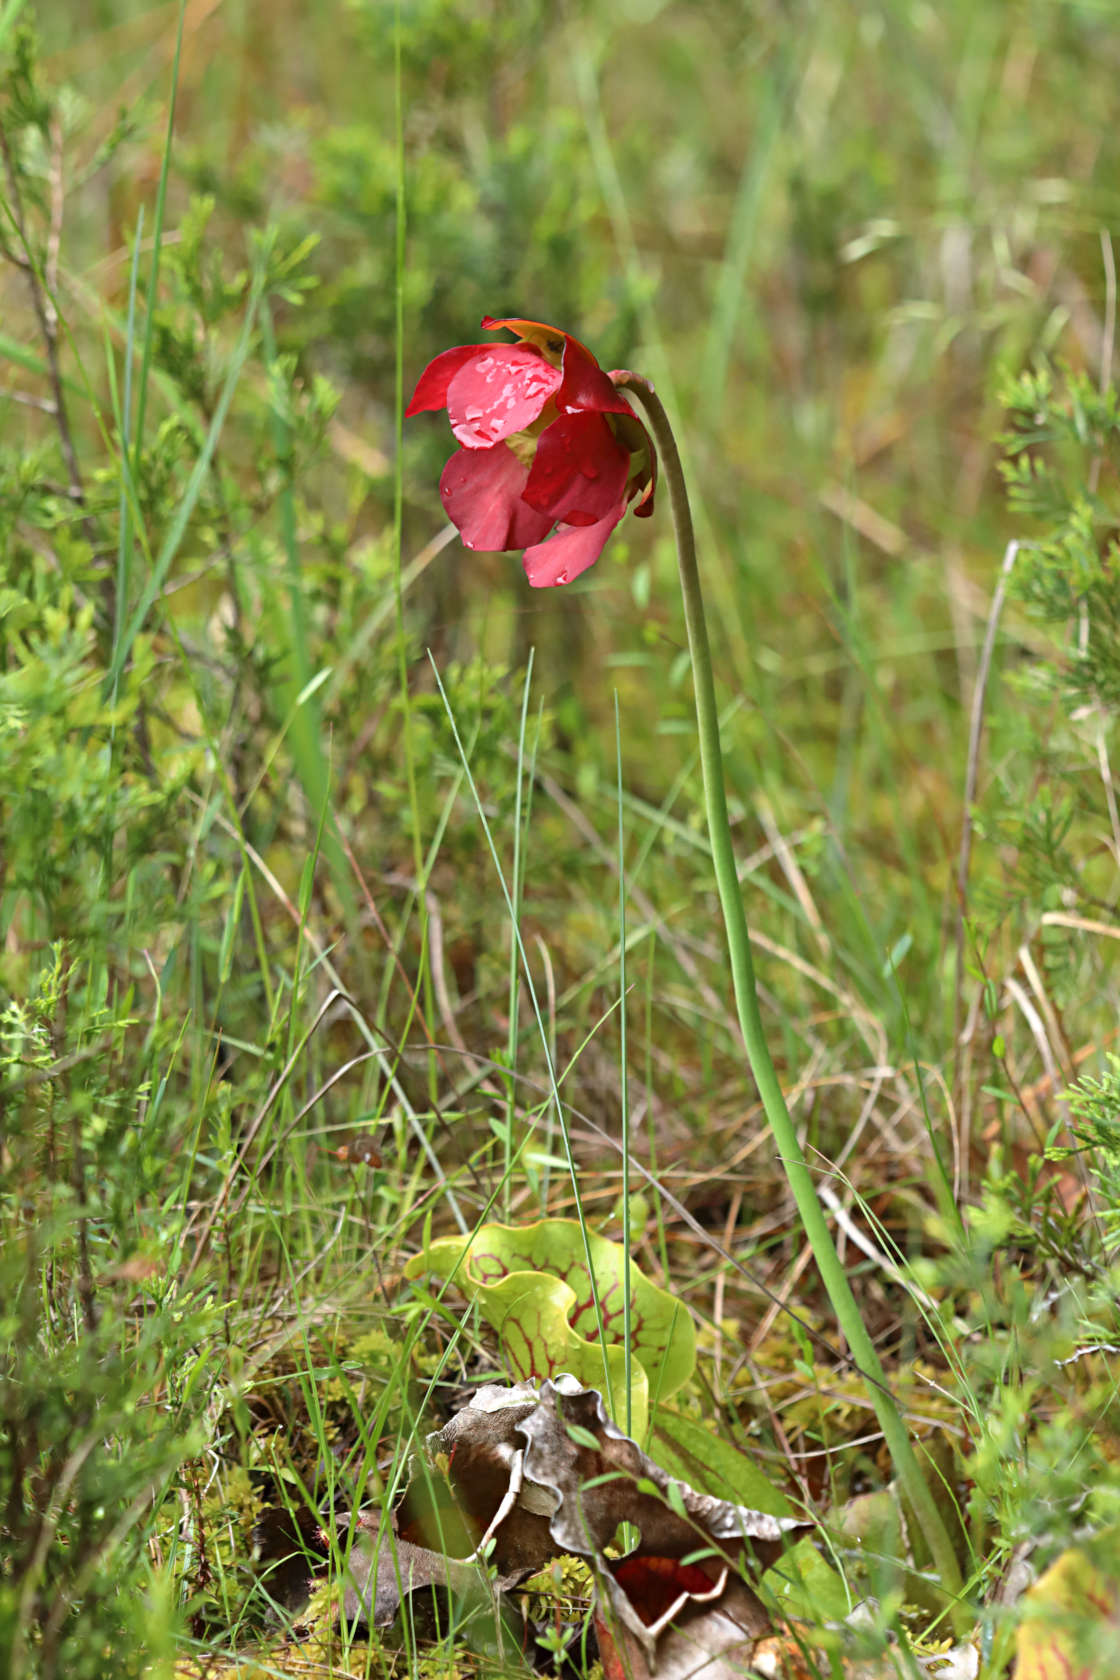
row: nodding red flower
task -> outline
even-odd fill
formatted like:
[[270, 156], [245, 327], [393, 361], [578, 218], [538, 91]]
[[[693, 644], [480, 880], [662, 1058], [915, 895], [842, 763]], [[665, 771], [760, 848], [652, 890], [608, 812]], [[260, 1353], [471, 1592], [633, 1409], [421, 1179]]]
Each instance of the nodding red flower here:
[[631, 501], [639, 496], [634, 512], [643, 517], [652, 512], [657, 459], [647, 430], [587, 348], [572, 336], [538, 322], [484, 317], [483, 329], [510, 329], [519, 342], [461, 346], [442, 352], [422, 372], [405, 416], [445, 407], [460, 447], [445, 466], [440, 482], [440, 500], [467, 548], [486, 551], [524, 550], [523, 564], [531, 586], [565, 585], [595, 563]]

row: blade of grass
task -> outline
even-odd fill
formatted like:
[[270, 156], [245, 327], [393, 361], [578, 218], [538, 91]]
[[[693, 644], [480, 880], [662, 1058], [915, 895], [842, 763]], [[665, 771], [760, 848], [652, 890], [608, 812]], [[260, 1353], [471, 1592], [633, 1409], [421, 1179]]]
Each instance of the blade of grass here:
[[[113, 649], [117, 648], [122, 640], [130, 588], [131, 530], [131, 500], [128, 489], [132, 412], [132, 395], [137, 286], [144, 220], [144, 208], [142, 204], [139, 209], [130, 270], [124, 355], [123, 389], [118, 420], [121, 454], [121, 481], [118, 507], [119, 533], [114, 604]], [[119, 680], [119, 670], [114, 678], [110, 699], [115, 699]]]
[[0, 48], [2, 48], [8, 35], [24, 9], [27, 0], [8, 0], [8, 4], [0, 15]]
[[[156, 559], [150, 576], [140, 599], [115, 647], [104, 685], [107, 695], [113, 692], [133, 644], [162, 588], [192, 516], [239, 379], [250, 353], [254, 328], [265, 285], [265, 265], [263, 255], [258, 253], [243, 324], [202, 450], [189, 477], [183, 495]], [[137, 428], [137, 448], [141, 434], [141, 419], [138, 407]]]
[[144, 436], [150, 371], [152, 363], [159, 276], [168, 181], [173, 144], [180, 75], [181, 58], [187, 0], [180, 0], [174, 51], [172, 58], [167, 127], [161, 159], [154, 214], [152, 263], [149, 275], [145, 307], [145, 329], [138, 383], [134, 466], [138, 468]]
[[[515, 918], [519, 920], [524, 876], [524, 859], [532, 797], [536, 744], [528, 778], [528, 797], [523, 818], [523, 790], [526, 785], [524, 770], [527, 717], [535, 650], [530, 647], [524, 679], [516, 764], [516, 781], [513, 825], [514, 851], [512, 867], [512, 896]], [[515, 1086], [519, 1029], [520, 972], [517, 945], [511, 936], [509, 952], [507, 1013], [509, 1024], [506, 1049], [509, 1066], [507, 1114], [503, 1148], [503, 1197], [505, 1217], [509, 1219], [513, 1134], [516, 1117]]]
[[626, 1400], [625, 1433], [632, 1435], [631, 1258], [630, 1202], [630, 1113], [628, 1067], [625, 830], [623, 818], [621, 733], [618, 689], [614, 693], [614, 706], [617, 807], [618, 889], [619, 1043], [622, 1167], [623, 1286], [623, 1324]]

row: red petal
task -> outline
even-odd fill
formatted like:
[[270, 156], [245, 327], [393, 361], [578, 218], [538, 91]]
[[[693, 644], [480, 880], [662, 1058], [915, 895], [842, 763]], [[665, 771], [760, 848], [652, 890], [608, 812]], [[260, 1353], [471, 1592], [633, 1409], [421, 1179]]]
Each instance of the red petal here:
[[446, 406], [448, 387], [455, 374], [476, 355], [484, 352], [491, 347], [483, 345], [468, 345], [452, 348], [442, 353], [430, 362], [420, 377], [405, 413], [405, 419], [423, 411], [433, 410]]
[[557, 406], [561, 411], [593, 410], [598, 412], [624, 414], [636, 418], [631, 407], [615, 387], [590, 352], [578, 341], [569, 337], [563, 361], [563, 382], [556, 396]]
[[562, 374], [534, 350], [518, 345], [488, 345], [463, 365], [451, 381], [447, 393], [447, 406], [453, 432], [464, 447], [483, 450], [529, 427], [536, 420], [561, 383]]
[[465, 546], [474, 550], [495, 551], [518, 549], [541, 541], [553, 522], [552, 518], [528, 507], [521, 499], [529, 472], [507, 446], [500, 444], [490, 450], [460, 450], [448, 460], [440, 480], [440, 497], [448, 516], [457, 527]]
[[594, 524], [624, 501], [629, 467], [629, 454], [618, 442], [602, 415], [595, 413], [563, 414], [540, 435], [523, 498], [532, 506], [554, 519], [580, 525]]
[[534, 587], [558, 586], [570, 582], [596, 562], [611, 533], [626, 512], [626, 505], [624, 501], [604, 518], [589, 526], [561, 526], [549, 540], [527, 549], [522, 560], [529, 583]]

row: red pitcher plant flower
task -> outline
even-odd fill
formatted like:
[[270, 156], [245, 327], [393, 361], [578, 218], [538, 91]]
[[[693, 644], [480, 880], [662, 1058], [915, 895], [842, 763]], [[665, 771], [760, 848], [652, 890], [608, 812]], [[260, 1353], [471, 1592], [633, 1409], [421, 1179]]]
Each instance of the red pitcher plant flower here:
[[539, 322], [483, 317], [486, 330], [509, 329], [519, 342], [457, 346], [438, 355], [421, 374], [405, 416], [445, 407], [460, 447], [446, 464], [440, 482], [441, 502], [467, 548], [484, 551], [524, 550], [523, 564], [531, 586], [564, 585], [593, 565], [634, 497], [638, 516], [652, 513], [657, 456], [645, 427], [588, 349], [572, 336]]

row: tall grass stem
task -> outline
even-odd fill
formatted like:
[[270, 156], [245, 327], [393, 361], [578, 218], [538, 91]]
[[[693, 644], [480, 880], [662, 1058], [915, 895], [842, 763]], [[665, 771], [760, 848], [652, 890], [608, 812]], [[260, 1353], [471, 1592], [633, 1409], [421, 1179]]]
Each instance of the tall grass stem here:
[[619, 700], [617, 688], [614, 694], [614, 707], [617, 792], [619, 977], [620, 1089], [622, 1161], [622, 1190], [621, 1195], [623, 1246], [623, 1343], [625, 1354], [625, 1433], [632, 1435], [632, 1334], [630, 1165], [630, 1101], [628, 1076], [627, 999], [626, 880], [623, 810], [623, 784]]

